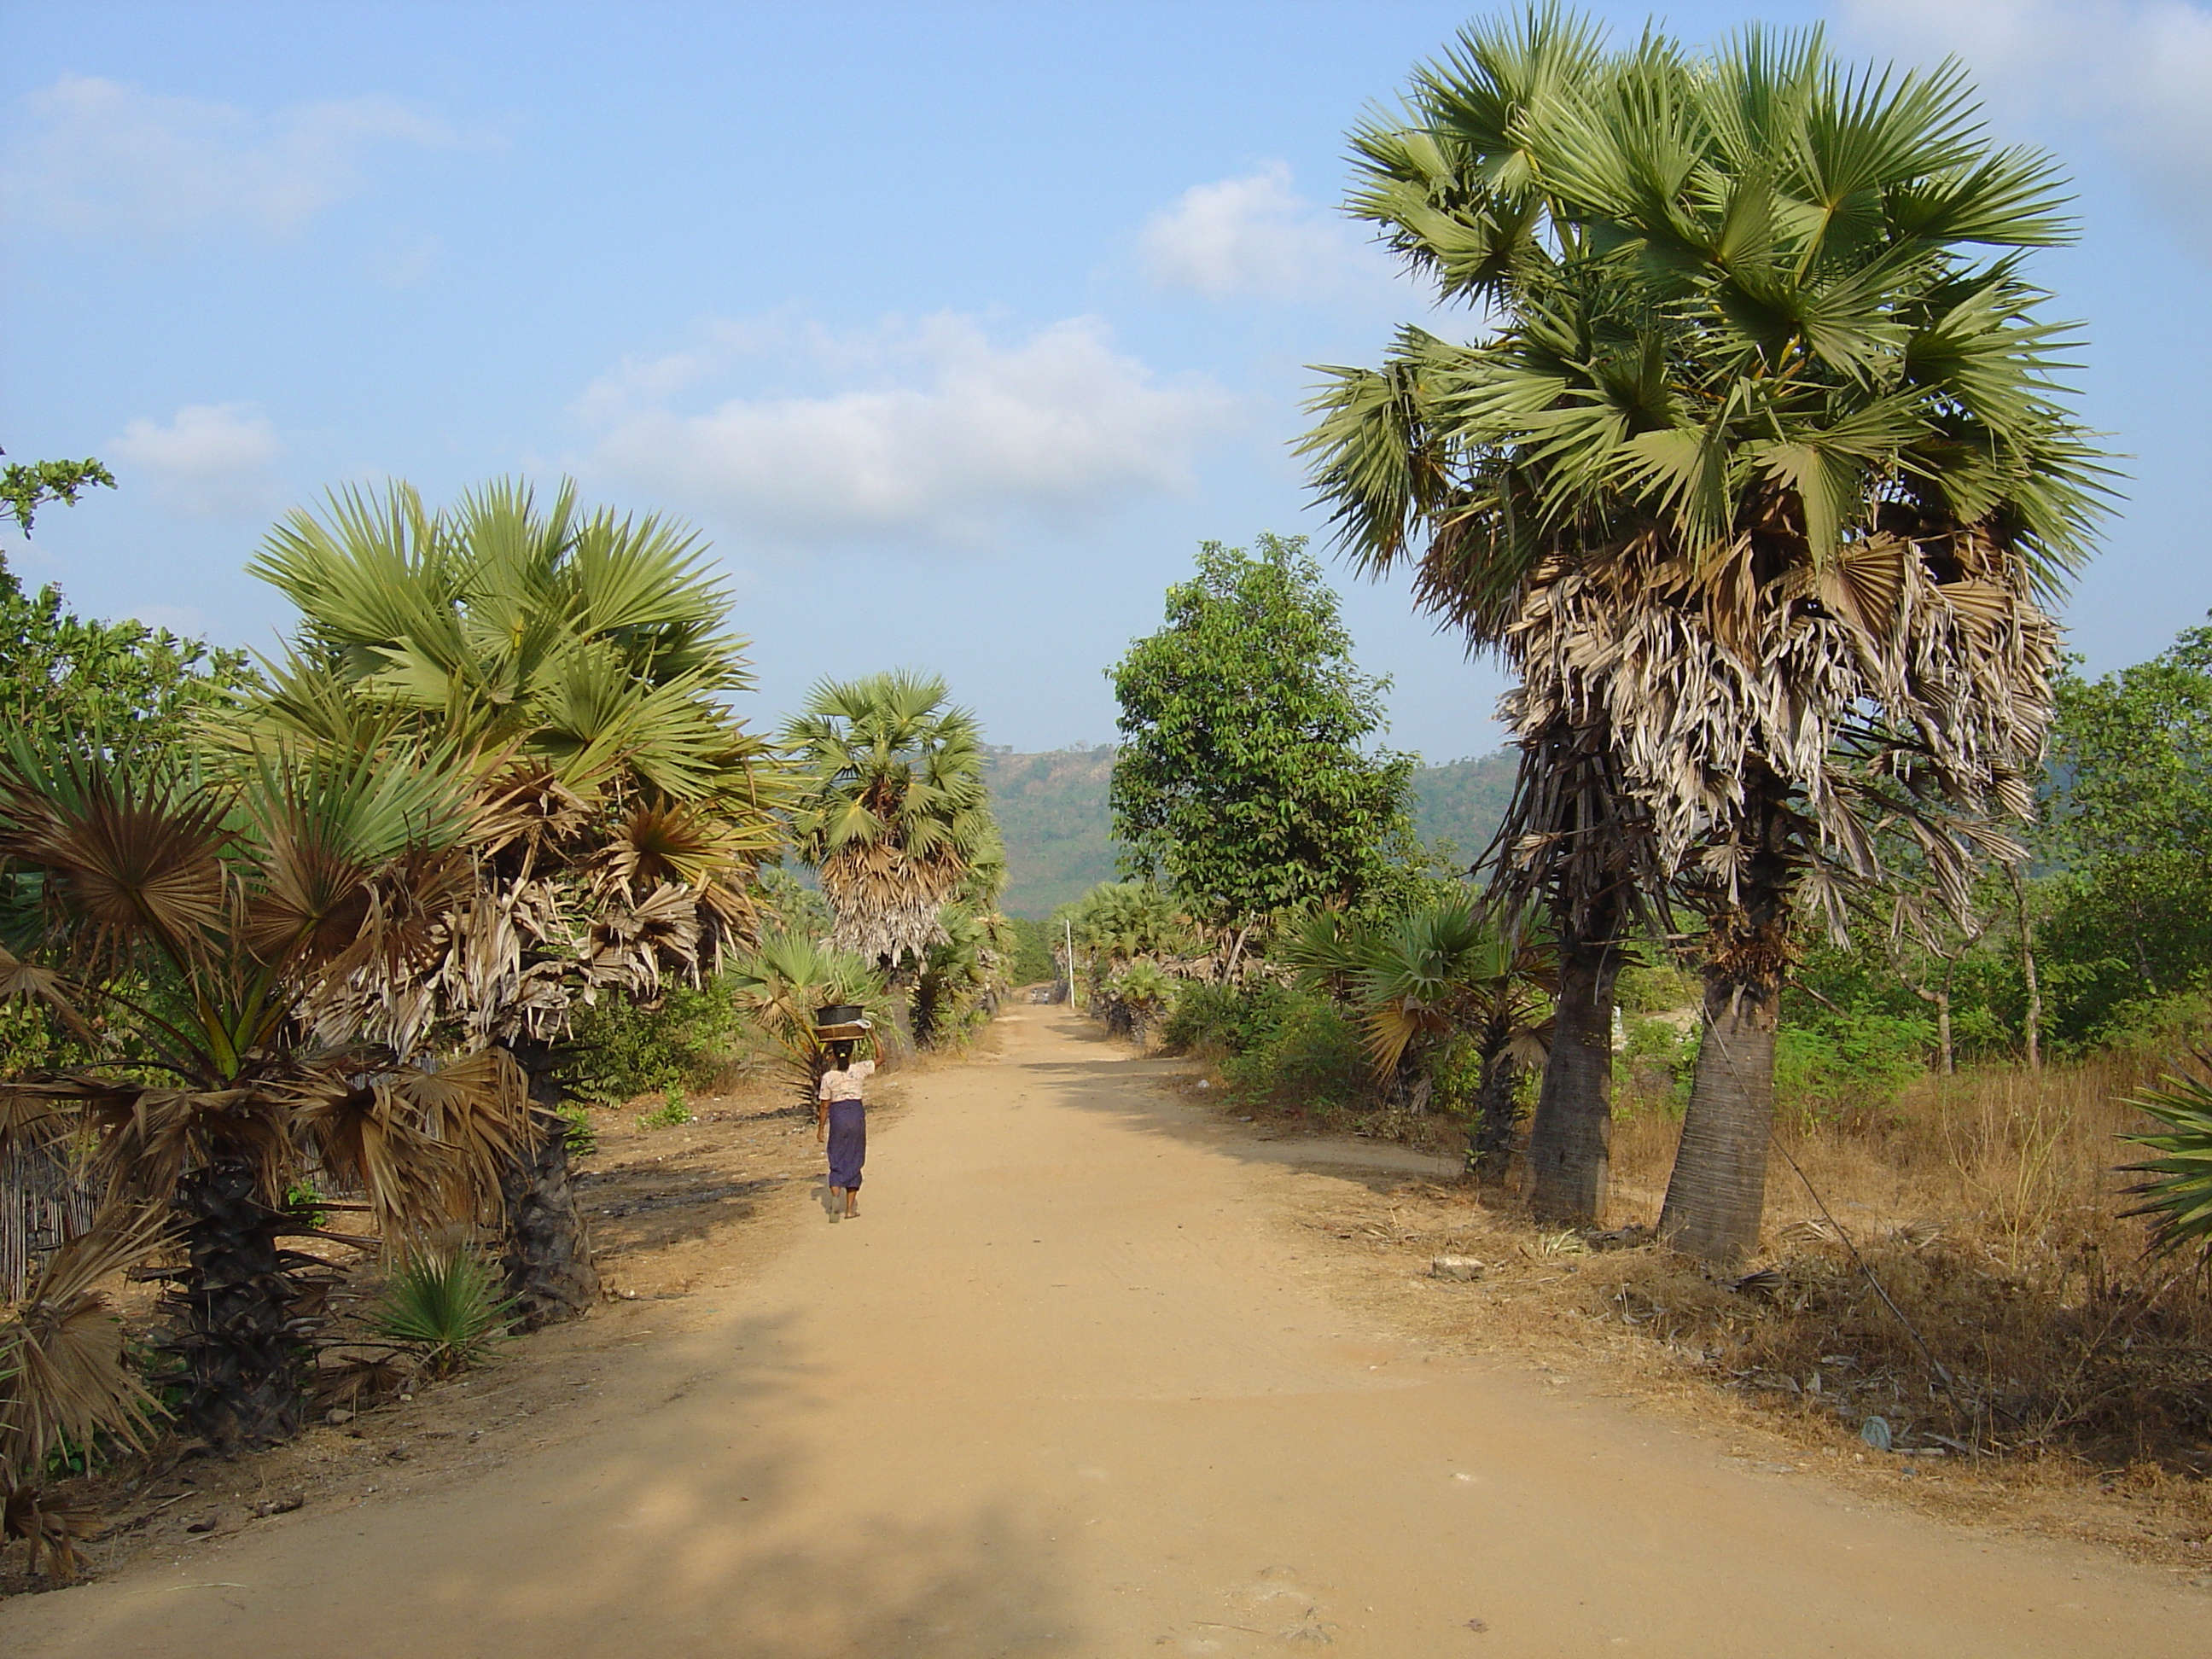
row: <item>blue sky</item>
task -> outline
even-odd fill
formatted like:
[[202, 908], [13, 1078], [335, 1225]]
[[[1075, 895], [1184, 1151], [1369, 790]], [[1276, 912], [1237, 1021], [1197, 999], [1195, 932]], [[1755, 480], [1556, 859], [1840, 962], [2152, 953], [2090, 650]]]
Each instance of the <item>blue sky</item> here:
[[[1158, 616], [1198, 540], [1319, 529], [1288, 452], [1312, 362], [1367, 362], [1425, 303], [1332, 208], [1342, 185], [1342, 132], [1471, 14], [1453, 4], [408, 4], [15, 3], [0, 8], [0, 288], [6, 320], [0, 440], [12, 457], [101, 455], [123, 483], [4, 549], [29, 579], [59, 580], [76, 606], [266, 647], [285, 609], [242, 569], [270, 520], [334, 483], [404, 476], [437, 500], [495, 474], [576, 475], [590, 497], [690, 519], [726, 567], [763, 680], [748, 715], [774, 720], [817, 678], [904, 663], [944, 672], [999, 741], [1030, 750], [1112, 734], [1105, 666]], [[2191, 457], [2212, 447], [2203, 376], [2212, 345], [2212, 10], [2178, 0], [1853, 0], [1839, 5], [1674, 6], [1668, 23], [1700, 39], [1751, 18], [1828, 23], [1850, 52], [1927, 61], [1954, 51], [1980, 76], [1999, 132], [2057, 149], [2078, 179], [2085, 238], [2039, 267], [2090, 338], [2080, 378], [2087, 416], [2131, 456], [2129, 497], [2069, 613], [2075, 645], [2099, 669], [2148, 656], [2212, 605]], [[1493, 747], [1497, 676], [1412, 614], [1402, 590], [1339, 577], [1364, 665], [1395, 677], [1393, 739], [1437, 760]], [[1644, 8], [1595, 8], [1632, 29]]]

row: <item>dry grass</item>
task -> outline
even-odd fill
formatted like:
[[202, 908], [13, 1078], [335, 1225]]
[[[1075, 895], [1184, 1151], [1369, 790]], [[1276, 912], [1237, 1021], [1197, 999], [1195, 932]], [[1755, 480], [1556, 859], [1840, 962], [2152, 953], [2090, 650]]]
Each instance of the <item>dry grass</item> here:
[[[1603, 1274], [1613, 1314], [1670, 1342], [1692, 1344], [1731, 1375], [1856, 1424], [1879, 1414], [1899, 1434], [1982, 1451], [2068, 1453], [2110, 1468], [2147, 1462], [2196, 1476], [2212, 1468], [2212, 1286], [2190, 1261], [2146, 1256], [2143, 1224], [2126, 1218], [2124, 1133], [2147, 1125], [2123, 1100], [2158, 1076], [2148, 1057], [2111, 1054], [2036, 1073], [2008, 1066], [1922, 1081], [1895, 1106], [1778, 1132], [1770, 1176], [1765, 1249], [1756, 1273], [1733, 1289], [1644, 1249]], [[1616, 1139], [1616, 1226], [1654, 1222], [1680, 1126], [1661, 1112], [1630, 1110]]]
[[[2145, 1121], [2121, 1103], [2164, 1071], [2159, 1054], [2109, 1054], [2043, 1071], [1996, 1066], [1918, 1082], [1896, 1104], [1787, 1128], [1778, 1135], [1761, 1253], [1741, 1273], [1717, 1273], [1638, 1237], [1656, 1218], [1681, 1125], [1667, 1109], [1629, 1099], [1617, 1122], [1609, 1237], [1546, 1226], [1531, 1219], [1517, 1196], [1417, 1182], [1382, 1194], [1314, 1195], [1295, 1222], [1367, 1261], [1368, 1289], [1438, 1339], [1482, 1354], [1513, 1352], [1571, 1372], [1595, 1367], [1619, 1386], [1756, 1439], [1763, 1430], [1840, 1473], [1954, 1516], [2091, 1538], [2202, 1576], [2212, 1551], [2212, 1283], [2188, 1261], [2148, 1257], [2118, 1166], [2134, 1154], [2118, 1137]], [[1430, 1259], [1471, 1254], [1488, 1265], [1473, 1284], [1431, 1278]], [[1887, 1455], [1861, 1436], [1878, 1416], [1895, 1448]]]

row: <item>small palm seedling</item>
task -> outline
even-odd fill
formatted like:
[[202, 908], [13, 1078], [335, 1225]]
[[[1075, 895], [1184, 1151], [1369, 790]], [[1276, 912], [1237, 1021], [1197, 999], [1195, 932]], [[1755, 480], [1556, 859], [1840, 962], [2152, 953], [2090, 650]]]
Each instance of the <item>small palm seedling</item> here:
[[76, 1577], [78, 1564], [74, 1541], [94, 1531], [99, 1518], [81, 1501], [57, 1495], [36, 1485], [0, 1486], [0, 1546], [18, 1539], [26, 1543], [33, 1571], [66, 1579]]
[[828, 1063], [827, 1052], [814, 1030], [813, 1010], [833, 1004], [860, 1006], [881, 1033], [891, 1024], [891, 1000], [882, 977], [863, 957], [787, 932], [771, 932], [731, 964], [725, 979], [740, 1015], [777, 1060], [801, 1111], [812, 1115], [818, 1081]]
[[505, 1334], [511, 1307], [497, 1292], [493, 1272], [474, 1255], [461, 1248], [444, 1251], [423, 1250], [407, 1261], [392, 1280], [368, 1322], [379, 1335], [414, 1354], [426, 1376], [451, 1376], [477, 1363]]

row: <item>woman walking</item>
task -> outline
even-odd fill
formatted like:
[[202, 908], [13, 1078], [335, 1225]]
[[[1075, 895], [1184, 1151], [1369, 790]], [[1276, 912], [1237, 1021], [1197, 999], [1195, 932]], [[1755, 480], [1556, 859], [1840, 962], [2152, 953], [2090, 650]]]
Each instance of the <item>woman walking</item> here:
[[842, 1197], [843, 1218], [857, 1218], [857, 1190], [861, 1184], [866, 1133], [862, 1085], [876, 1067], [873, 1060], [854, 1060], [854, 1041], [840, 1039], [830, 1045], [831, 1064], [818, 1085], [817, 1142], [827, 1140], [831, 1220], [840, 1218], [839, 1201]]

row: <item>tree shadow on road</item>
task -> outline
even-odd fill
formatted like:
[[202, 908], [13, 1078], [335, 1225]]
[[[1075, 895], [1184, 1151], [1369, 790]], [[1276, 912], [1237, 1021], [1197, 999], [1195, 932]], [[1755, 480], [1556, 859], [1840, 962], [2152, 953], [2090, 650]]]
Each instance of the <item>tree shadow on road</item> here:
[[307, 1516], [280, 1531], [241, 1535], [193, 1557], [179, 1584], [159, 1572], [12, 1603], [0, 1615], [0, 1649], [65, 1659], [128, 1653], [164, 1659], [276, 1650], [312, 1630], [334, 1633], [349, 1652], [549, 1659], [834, 1659], [890, 1653], [961, 1659], [983, 1655], [1077, 1656], [1091, 1651], [1044, 1558], [1041, 1528], [988, 1499], [899, 1517], [874, 1504], [848, 1449], [809, 1440], [811, 1361], [793, 1316], [762, 1316], [718, 1325], [637, 1352], [607, 1395], [611, 1421], [457, 1486]]

